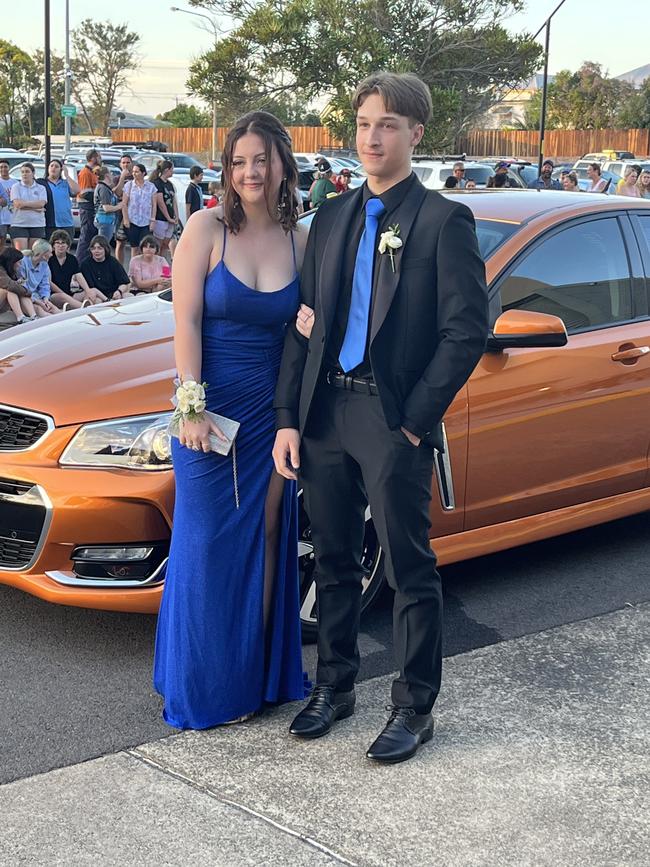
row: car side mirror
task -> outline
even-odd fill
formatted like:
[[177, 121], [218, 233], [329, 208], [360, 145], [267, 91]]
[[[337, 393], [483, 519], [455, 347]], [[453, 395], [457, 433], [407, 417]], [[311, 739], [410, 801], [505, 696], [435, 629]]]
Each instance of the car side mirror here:
[[492, 333], [488, 336], [487, 347], [488, 351], [500, 351], [507, 348], [536, 347], [540, 348], [565, 346], [568, 341], [568, 337], [565, 324], [559, 317], [537, 312], [513, 309], [502, 313], [496, 321]]

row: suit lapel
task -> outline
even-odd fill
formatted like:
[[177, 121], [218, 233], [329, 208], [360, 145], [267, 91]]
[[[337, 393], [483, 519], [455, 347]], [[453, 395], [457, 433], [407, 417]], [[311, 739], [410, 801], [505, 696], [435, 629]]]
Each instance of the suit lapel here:
[[408, 240], [409, 233], [426, 195], [426, 189], [420, 182], [416, 180], [402, 203], [391, 216], [389, 221], [391, 226], [398, 224], [400, 229], [399, 236], [402, 241], [402, 246], [394, 256], [394, 272], [392, 267], [390, 253], [377, 254], [378, 260], [375, 272], [375, 299], [372, 316], [370, 336], [370, 343], [374, 340], [384, 321], [389, 310], [396, 292], [401, 275], [401, 265]]
[[322, 314], [324, 319], [324, 335], [328, 335], [334, 317], [340, 286], [345, 247], [351, 221], [359, 208], [363, 190], [363, 186], [348, 194], [340, 208], [334, 211], [334, 222], [320, 250], [321, 258], [318, 281]]

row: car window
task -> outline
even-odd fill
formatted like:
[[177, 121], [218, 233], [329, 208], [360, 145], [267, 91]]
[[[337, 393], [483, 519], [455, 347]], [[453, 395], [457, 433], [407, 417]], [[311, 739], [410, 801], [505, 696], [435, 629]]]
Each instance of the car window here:
[[493, 252], [511, 235], [519, 229], [519, 224], [509, 223], [486, 219], [476, 219], [476, 232], [481, 255], [485, 260]]
[[431, 175], [433, 170], [423, 166], [415, 165], [411, 168], [421, 182], [425, 182]]
[[[465, 166], [465, 180], [473, 179], [477, 185], [486, 185], [488, 180], [494, 173], [490, 167], [469, 167]], [[451, 176], [453, 172], [453, 167], [440, 170], [440, 180], [443, 184], [446, 179]]]
[[646, 243], [646, 250], [644, 252], [645, 271], [647, 276], [650, 278], [650, 214], [644, 214], [642, 215], [638, 215], [639, 224]]
[[537, 244], [504, 280], [500, 287], [502, 310], [523, 309], [555, 315], [561, 318], [569, 331], [587, 329], [632, 318], [630, 275], [625, 246], [617, 220], [613, 217], [585, 222], [565, 228]]
[[537, 168], [532, 166], [524, 166], [519, 168], [519, 173], [522, 177], [527, 186], [528, 185], [536, 180], [538, 176]]

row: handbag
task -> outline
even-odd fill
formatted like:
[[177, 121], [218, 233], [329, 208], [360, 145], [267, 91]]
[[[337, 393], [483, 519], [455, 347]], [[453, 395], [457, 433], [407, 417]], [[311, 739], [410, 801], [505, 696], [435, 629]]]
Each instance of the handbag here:
[[[240, 426], [240, 422], [212, 412], [208, 410], [203, 411], [219, 428], [227, 439], [223, 440], [213, 433], [209, 434], [209, 440], [211, 451], [226, 456], [232, 451], [233, 477], [236, 508], [240, 508], [237, 465], [236, 446], [235, 442]], [[179, 434], [180, 418], [174, 414], [168, 425], [167, 431], [169, 435], [178, 438]], [[176, 405], [175, 396], [171, 402]]]
[[[107, 225], [114, 223], [116, 217], [115, 213], [106, 213], [104, 210], [103, 205], [99, 199], [95, 191], [94, 199], [96, 210], [95, 219], [98, 224]], [[109, 185], [99, 182], [98, 187], [101, 184], [106, 187], [111, 193], [111, 205], [115, 205], [117, 203], [117, 199], [108, 186]]]

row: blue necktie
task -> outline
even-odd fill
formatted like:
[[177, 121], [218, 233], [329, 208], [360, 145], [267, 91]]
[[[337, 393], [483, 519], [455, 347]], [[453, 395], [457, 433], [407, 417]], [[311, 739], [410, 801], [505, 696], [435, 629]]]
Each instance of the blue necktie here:
[[373, 278], [373, 265], [379, 221], [385, 209], [380, 199], [372, 198], [367, 201], [365, 208], [366, 214], [365, 227], [359, 243], [355, 264], [348, 321], [339, 359], [342, 370], [348, 372], [360, 364], [363, 360], [365, 353]]

